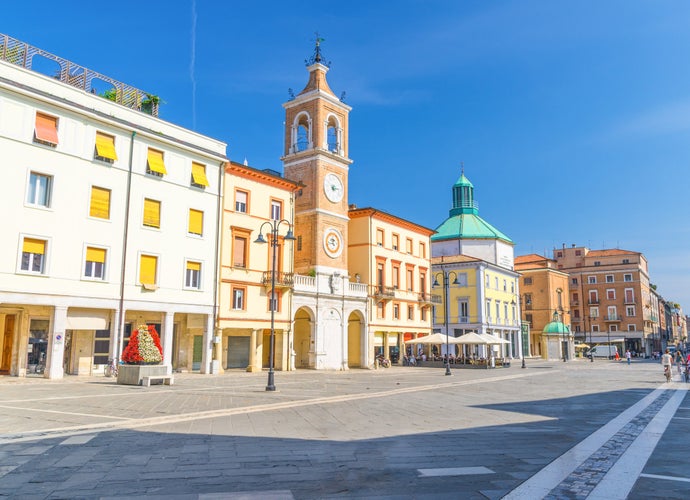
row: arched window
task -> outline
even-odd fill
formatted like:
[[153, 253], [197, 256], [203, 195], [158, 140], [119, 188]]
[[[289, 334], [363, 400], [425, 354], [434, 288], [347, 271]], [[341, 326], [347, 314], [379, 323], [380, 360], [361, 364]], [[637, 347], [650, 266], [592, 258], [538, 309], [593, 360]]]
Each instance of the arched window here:
[[305, 111], [296, 116], [292, 126], [292, 143], [291, 152], [295, 153], [312, 148], [311, 118]]
[[341, 145], [342, 131], [339, 123], [337, 119], [334, 115], [330, 115], [326, 122], [326, 142], [325, 146], [328, 151], [338, 154], [341, 154]]

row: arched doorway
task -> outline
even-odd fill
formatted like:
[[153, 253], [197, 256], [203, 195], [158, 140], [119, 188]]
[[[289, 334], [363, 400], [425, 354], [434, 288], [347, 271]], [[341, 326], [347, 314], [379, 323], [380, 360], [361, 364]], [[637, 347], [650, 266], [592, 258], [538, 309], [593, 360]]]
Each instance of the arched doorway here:
[[353, 311], [348, 318], [348, 368], [358, 368], [365, 366], [364, 353], [366, 350], [366, 341], [364, 338], [364, 319], [360, 311]]
[[308, 308], [301, 308], [296, 311], [294, 322], [294, 343], [293, 347], [295, 352], [295, 369], [314, 367], [311, 359], [313, 352], [312, 317]]

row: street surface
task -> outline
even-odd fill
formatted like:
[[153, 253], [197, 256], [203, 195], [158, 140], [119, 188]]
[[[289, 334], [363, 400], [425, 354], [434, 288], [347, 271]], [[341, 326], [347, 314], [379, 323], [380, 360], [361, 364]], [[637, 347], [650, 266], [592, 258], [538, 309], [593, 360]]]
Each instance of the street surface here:
[[690, 497], [690, 401], [685, 382], [666, 383], [659, 362], [635, 361], [629, 367], [625, 362], [576, 360], [567, 363], [527, 360], [527, 369], [521, 369], [519, 361], [508, 369], [455, 369], [449, 378], [443, 368], [406, 367], [342, 372], [275, 372], [276, 393], [265, 392], [266, 373], [227, 372], [223, 375], [176, 374], [174, 386], [119, 386], [106, 377], [68, 378], [62, 381], [0, 377], [0, 497], [24, 499], [181, 499], [444, 498], [534, 499], [539, 498], [641, 499]]

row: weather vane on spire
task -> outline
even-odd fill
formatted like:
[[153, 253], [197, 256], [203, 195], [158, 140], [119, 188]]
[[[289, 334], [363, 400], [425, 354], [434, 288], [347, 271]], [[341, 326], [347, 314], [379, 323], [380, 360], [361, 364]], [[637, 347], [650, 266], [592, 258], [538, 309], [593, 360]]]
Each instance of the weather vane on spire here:
[[323, 61], [321, 51], [321, 47], [320, 49], [321, 42], [325, 41], [325, 38], [321, 37], [317, 31], [315, 34], [315, 46], [314, 53], [309, 59], [305, 59], [305, 64], [308, 66], [315, 64], [315, 63], [322, 64], [330, 68], [331, 61], [326, 62]]

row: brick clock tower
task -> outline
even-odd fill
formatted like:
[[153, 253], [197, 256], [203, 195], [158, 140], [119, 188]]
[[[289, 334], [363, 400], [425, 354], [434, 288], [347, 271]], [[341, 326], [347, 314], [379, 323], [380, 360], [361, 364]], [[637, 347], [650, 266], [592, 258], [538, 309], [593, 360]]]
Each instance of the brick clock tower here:
[[342, 276], [347, 276], [348, 181], [348, 169], [352, 162], [348, 157], [348, 114], [351, 108], [336, 97], [329, 87], [325, 77], [329, 67], [322, 60], [318, 38], [315, 53], [308, 62], [309, 80], [305, 88], [294, 98], [283, 105], [286, 111], [283, 164], [285, 176], [304, 185], [295, 198], [295, 272], [303, 275], [313, 270], [318, 274], [331, 274], [335, 272]]
[[294, 367], [333, 370], [347, 369], [351, 366], [367, 366], [368, 339], [366, 328], [367, 289], [365, 284], [350, 282], [348, 268], [348, 172], [351, 161], [348, 157], [348, 115], [351, 108], [336, 97], [329, 87], [325, 76], [330, 67], [321, 59], [320, 40], [317, 35], [316, 47], [313, 55], [307, 62], [309, 78], [306, 88], [283, 105], [286, 111], [283, 164], [285, 177], [302, 183], [302, 188], [296, 192], [294, 207], [294, 231], [297, 241], [293, 244], [295, 279], [293, 291], [293, 334], [290, 346]]

